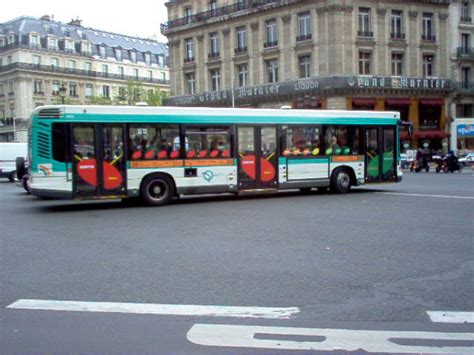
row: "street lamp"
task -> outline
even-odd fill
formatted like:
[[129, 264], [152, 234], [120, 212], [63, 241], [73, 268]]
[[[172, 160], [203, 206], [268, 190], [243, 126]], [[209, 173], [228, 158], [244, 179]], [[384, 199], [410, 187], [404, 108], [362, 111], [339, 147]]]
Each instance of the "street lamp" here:
[[67, 90], [67, 89], [64, 84], [61, 84], [61, 87], [59, 89], [59, 95], [61, 99], [62, 104], [64, 105], [65, 103], [65, 98]]

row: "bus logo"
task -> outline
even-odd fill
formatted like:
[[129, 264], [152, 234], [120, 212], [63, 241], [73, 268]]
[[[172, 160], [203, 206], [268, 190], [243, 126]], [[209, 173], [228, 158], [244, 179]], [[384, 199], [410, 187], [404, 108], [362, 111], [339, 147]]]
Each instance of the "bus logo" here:
[[214, 173], [212, 171], [208, 170], [204, 172], [203, 173], [203, 177], [207, 182], [211, 182], [211, 181], [214, 177]]
[[52, 166], [52, 164], [39, 164], [38, 167], [38, 172], [43, 175], [46, 176], [52, 176], [53, 171]]

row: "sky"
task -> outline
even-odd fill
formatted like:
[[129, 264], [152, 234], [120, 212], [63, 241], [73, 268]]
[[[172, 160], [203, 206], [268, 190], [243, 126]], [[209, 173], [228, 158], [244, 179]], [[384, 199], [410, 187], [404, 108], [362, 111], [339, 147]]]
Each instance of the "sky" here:
[[167, 10], [164, 4], [167, 0], [159, 0], [145, 1], [141, 0], [129, 1], [119, 1], [115, 2], [99, 0], [82, 0], [71, 2], [63, 0], [19, 0], [18, 2], [14, 1], [9, 2], [7, 7], [5, 3], [0, 12], [0, 24], [21, 16], [25, 16], [40, 17], [47, 14], [54, 15], [54, 20], [66, 23], [73, 19], [80, 18], [84, 27], [89, 27], [112, 32], [145, 38], [149, 38], [155, 35], [159, 41], [166, 42], [166, 38], [160, 34], [160, 24], [167, 21]]

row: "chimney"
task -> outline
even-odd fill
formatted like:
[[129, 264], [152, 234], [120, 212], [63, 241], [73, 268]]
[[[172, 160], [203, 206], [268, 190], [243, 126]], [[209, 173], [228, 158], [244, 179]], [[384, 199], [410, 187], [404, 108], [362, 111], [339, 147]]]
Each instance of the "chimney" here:
[[51, 21], [51, 19], [50, 15], [43, 15], [40, 19], [40, 20], [47, 21]]
[[82, 20], [81, 20], [78, 18], [74, 19], [70, 19], [72, 20], [67, 24], [69, 25], [78, 27], [82, 27]]

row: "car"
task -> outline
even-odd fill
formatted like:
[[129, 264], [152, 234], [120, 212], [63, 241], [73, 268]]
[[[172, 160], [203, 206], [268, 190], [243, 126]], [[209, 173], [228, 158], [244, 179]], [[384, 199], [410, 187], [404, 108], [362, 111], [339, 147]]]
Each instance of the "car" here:
[[459, 163], [461, 163], [464, 167], [467, 166], [474, 166], [474, 152], [471, 152], [466, 155], [466, 156], [459, 158]]
[[27, 143], [6, 142], [2, 142], [0, 145], [0, 177], [7, 178], [12, 182], [14, 182], [17, 175], [16, 166], [16, 158], [21, 157], [26, 160], [28, 150]]

